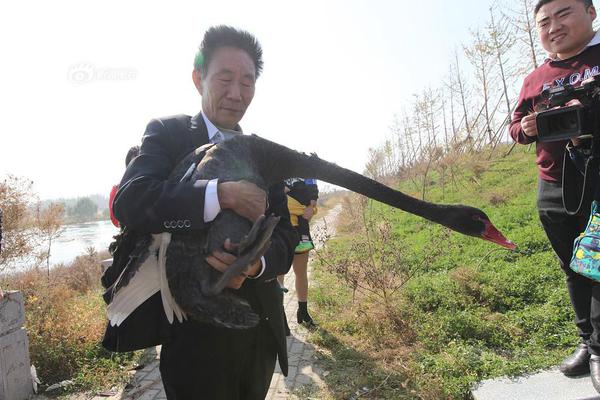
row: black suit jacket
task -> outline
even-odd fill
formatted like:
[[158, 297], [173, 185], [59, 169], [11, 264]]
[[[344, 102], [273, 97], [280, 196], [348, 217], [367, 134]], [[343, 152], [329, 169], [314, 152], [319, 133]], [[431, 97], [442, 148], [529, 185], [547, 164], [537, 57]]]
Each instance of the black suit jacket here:
[[[208, 135], [202, 114], [192, 117], [181, 115], [152, 120], [148, 125], [143, 137], [139, 155], [129, 165], [120, 184], [113, 205], [115, 215], [123, 225], [140, 232], [181, 232], [206, 229], [208, 225], [204, 221], [204, 200], [207, 181], [184, 183], [171, 183], [166, 180], [173, 169], [182, 158], [201, 145], [208, 143]], [[283, 182], [269, 188], [269, 207], [266, 214], [274, 214], [282, 217], [274, 231], [270, 248], [265, 254], [266, 267], [261, 277], [255, 280], [247, 279], [237, 294], [247, 299], [253, 308], [270, 326], [277, 344], [279, 360], [282, 371], [287, 374], [287, 356], [283, 317], [282, 294], [275, 279], [277, 275], [286, 274], [291, 265], [297, 240], [296, 234], [289, 220]], [[119, 327], [108, 327], [103, 343], [110, 350], [123, 351], [152, 346], [170, 340], [170, 327], [162, 310], [160, 294], [156, 294], [145, 303]]]

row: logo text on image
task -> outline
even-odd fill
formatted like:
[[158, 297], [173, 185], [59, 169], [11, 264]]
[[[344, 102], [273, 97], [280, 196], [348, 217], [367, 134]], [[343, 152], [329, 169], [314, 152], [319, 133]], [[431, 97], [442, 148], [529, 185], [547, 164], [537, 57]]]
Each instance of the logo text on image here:
[[96, 81], [127, 81], [136, 79], [138, 73], [136, 69], [127, 68], [97, 67], [90, 63], [79, 63], [71, 66], [68, 71], [67, 78], [69, 81], [77, 84], [81, 84]]

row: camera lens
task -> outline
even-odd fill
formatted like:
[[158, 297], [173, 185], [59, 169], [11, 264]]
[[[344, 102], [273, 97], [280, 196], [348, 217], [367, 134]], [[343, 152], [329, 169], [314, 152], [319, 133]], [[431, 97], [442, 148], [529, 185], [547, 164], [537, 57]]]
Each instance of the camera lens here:
[[569, 131], [576, 130], [578, 127], [578, 120], [577, 115], [578, 114], [574, 113], [569, 112], [571, 113], [567, 113], [560, 118], [559, 118], [557, 122], [558, 122], [557, 130], [565, 131]]

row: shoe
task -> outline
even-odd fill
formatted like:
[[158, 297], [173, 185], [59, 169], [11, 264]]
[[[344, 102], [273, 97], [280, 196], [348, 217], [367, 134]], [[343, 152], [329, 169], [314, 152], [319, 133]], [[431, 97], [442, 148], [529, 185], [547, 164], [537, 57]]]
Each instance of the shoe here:
[[[587, 374], [590, 370], [590, 355], [588, 351], [588, 345], [582, 342], [573, 353], [573, 354], [564, 360], [558, 369], [566, 376], [575, 376]], [[598, 366], [600, 374], [600, 364]], [[598, 362], [600, 363], [600, 356]]]
[[297, 246], [296, 245], [295, 252], [296, 254], [300, 254], [305, 253], [315, 248], [313, 242], [307, 239], [303, 240], [305, 239], [301, 240]]
[[589, 362], [590, 375], [591, 377], [592, 383], [595, 389], [599, 394], [600, 392], [600, 356], [595, 355], [591, 355]]
[[299, 309], [297, 312], [297, 320], [298, 324], [303, 324], [308, 328], [315, 328], [318, 326], [317, 325], [307, 312], [303, 312]]

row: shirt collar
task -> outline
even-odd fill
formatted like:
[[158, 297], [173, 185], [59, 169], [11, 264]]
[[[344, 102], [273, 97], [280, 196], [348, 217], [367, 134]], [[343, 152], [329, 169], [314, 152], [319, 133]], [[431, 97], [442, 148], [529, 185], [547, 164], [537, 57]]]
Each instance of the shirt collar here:
[[209, 141], [212, 141], [212, 139], [217, 132], [219, 132], [219, 129], [206, 117], [204, 113], [201, 113], [207, 128], [208, 136]]
[[214, 137], [218, 132], [222, 132], [226, 139], [231, 137], [237, 134], [242, 134], [243, 132], [239, 125], [236, 126], [234, 130], [230, 130], [216, 127], [205, 115], [202, 111], [201, 113], [207, 128], [208, 138], [211, 143]]
[[588, 44], [586, 47], [586, 48], [600, 44], [600, 30], [598, 31], [597, 31], [592, 39]]

